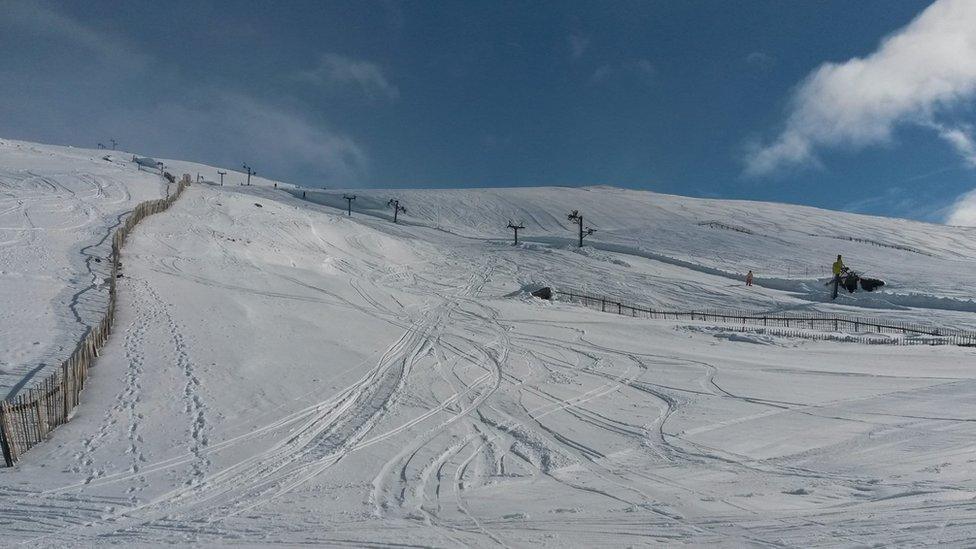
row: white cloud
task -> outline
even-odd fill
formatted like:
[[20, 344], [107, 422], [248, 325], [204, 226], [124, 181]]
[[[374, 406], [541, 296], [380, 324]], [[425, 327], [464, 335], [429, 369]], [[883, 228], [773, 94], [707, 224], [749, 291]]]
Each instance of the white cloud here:
[[69, 43], [72, 47], [93, 53], [102, 60], [130, 70], [142, 68], [150, 62], [150, 58], [124, 43], [84, 25], [67, 16], [35, 2], [15, 2], [4, 2], [0, 9], [4, 13], [0, 20], [0, 30], [7, 25], [30, 32], [31, 36]]
[[[842, 63], [825, 63], [808, 75], [794, 94], [785, 128], [773, 142], [752, 149], [746, 157], [746, 174], [764, 175], [785, 167], [816, 163], [815, 148], [844, 146], [858, 148], [890, 140], [894, 127], [901, 123], [914, 123], [932, 126], [937, 117], [976, 95], [976, 0], [937, 0], [907, 26], [883, 40], [875, 52], [864, 58], [854, 58]], [[972, 142], [968, 133], [950, 129], [939, 134], [965, 156]]]
[[967, 226], [976, 227], [976, 189], [960, 196], [953, 205], [949, 208], [949, 212], [945, 222], [949, 225]]
[[[284, 174], [298, 172], [314, 175], [316, 184], [356, 186], [362, 180], [368, 169], [367, 155], [357, 143], [347, 136], [311, 124], [299, 116], [242, 95], [216, 90], [199, 94], [193, 100], [162, 104], [150, 113], [140, 111], [123, 113], [122, 118], [137, 126], [142, 140], [150, 150], [170, 150], [174, 136], [181, 136], [180, 150], [191, 155], [199, 155], [198, 160], [236, 166], [244, 161], [251, 163], [263, 174]], [[143, 121], [166, 120], [165, 126]]]
[[302, 72], [298, 75], [301, 79], [321, 85], [331, 87], [354, 86], [371, 98], [382, 97], [392, 100], [399, 98], [399, 91], [397, 87], [389, 82], [380, 66], [374, 63], [362, 60], [354, 59], [334, 53], [327, 53], [322, 55], [319, 64], [313, 69]]
[[937, 130], [940, 137], [950, 144], [969, 166], [976, 168], [976, 141], [973, 136], [973, 129], [971, 125], [967, 124], [963, 124], [957, 127], [948, 127], [941, 124], [937, 124], [933, 126]]
[[[6, 67], [0, 59], [0, 131], [24, 139], [93, 146], [96, 142], [114, 138], [131, 151], [154, 156], [183, 159], [228, 166], [239, 166], [243, 160], [254, 164], [264, 175], [312, 184], [361, 184], [370, 166], [367, 154], [356, 141], [321, 120], [311, 120], [269, 101], [201, 84], [108, 33], [40, 4], [0, 1], [0, 51], [15, 51], [33, 62]], [[28, 43], [23, 50], [13, 50], [22, 35], [57, 43], [57, 47], [33, 49]], [[68, 62], [78, 64], [78, 71], [62, 71], [65, 56], [78, 52]], [[50, 64], [62, 63], [54, 70], [47, 70]]]

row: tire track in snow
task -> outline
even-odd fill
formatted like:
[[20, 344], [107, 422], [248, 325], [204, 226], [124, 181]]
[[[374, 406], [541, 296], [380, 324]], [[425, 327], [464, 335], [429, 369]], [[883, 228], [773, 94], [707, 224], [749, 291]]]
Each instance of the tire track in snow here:
[[336, 399], [334, 406], [310, 419], [295, 434], [264, 452], [206, 476], [192, 485], [171, 492], [142, 505], [128, 508], [116, 515], [81, 526], [78, 530], [88, 530], [85, 535], [103, 535], [107, 532], [135, 532], [153, 528], [154, 521], [164, 517], [198, 520], [211, 524], [268, 503], [302, 485], [336, 463], [351, 451], [374, 444], [404, 430], [409, 425], [364, 441], [365, 436], [396, 401], [413, 361], [425, 351], [430, 327], [442, 312], [436, 308], [429, 311], [423, 320], [406, 332], [388, 350], [373, 370]]

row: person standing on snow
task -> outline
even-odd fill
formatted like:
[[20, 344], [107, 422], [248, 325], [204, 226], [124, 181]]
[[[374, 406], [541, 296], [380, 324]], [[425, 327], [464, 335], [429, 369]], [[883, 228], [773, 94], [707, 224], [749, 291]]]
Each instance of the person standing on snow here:
[[749, 270], [745, 278], [746, 286], [752, 286], [753, 284], [753, 274], [752, 270]]
[[836, 260], [832, 266], [832, 270], [834, 278], [833, 282], [832, 299], [835, 299], [837, 296], [841, 278], [841, 275], [846, 268], [842, 260], [842, 256], [838, 255]]

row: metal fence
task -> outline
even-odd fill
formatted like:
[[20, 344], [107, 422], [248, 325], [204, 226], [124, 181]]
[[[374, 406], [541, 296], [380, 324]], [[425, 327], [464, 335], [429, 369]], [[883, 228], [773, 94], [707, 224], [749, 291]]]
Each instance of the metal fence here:
[[[73, 409], [78, 405], [80, 394], [85, 385], [89, 368], [111, 332], [117, 304], [117, 282], [120, 266], [120, 252], [129, 234], [138, 223], [147, 216], [166, 210], [177, 200], [189, 184], [187, 176], [177, 186], [176, 191], [165, 198], [140, 203], [113, 234], [111, 257], [111, 275], [109, 281], [109, 297], [107, 310], [100, 322], [90, 328], [69, 358], [62, 363], [58, 369], [29, 389], [19, 394], [15, 398], [0, 402], [0, 443], [5, 464], [11, 467], [28, 450], [43, 440], [51, 430], [67, 422]], [[167, 173], [167, 181], [173, 181], [173, 177]]]
[[[553, 290], [556, 295], [592, 308], [606, 312], [639, 318], [709, 322], [738, 325], [789, 329], [788, 335], [813, 339], [833, 339], [868, 343], [976, 346], [976, 332], [929, 327], [918, 324], [888, 322], [870, 318], [822, 313], [813, 314], [763, 313], [706, 310], [688, 311], [661, 310], [624, 303], [614, 298], [590, 295], [578, 290]], [[873, 334], [899, 334], [910, 337], [883, 339], [869, 336]], [[824, 335], [826, 331], [838, 332], [848, 330], [854, 332], [841, 337]], [[822, 333], [803, 332], [804, 329], [818, 331]]]

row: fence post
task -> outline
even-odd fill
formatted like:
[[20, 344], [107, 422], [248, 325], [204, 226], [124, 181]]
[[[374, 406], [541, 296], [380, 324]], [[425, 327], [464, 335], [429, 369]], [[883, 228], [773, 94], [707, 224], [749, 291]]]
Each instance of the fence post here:
[[[917, 323], [877, 322], [866, 321], [859, 317], [842, 315], [838, 316], [823, 312], [807, 315], [792, 316], [784, 311], [780, 316], [770, 316], [764, 313], [748, 313], [736, 310], [718, 311], [693, 311], [645, 309], [603, 297], [557, 291], [556, 293], [578, 299], [578, 303], [588, 307], [600, 303], [602, 312], [608, 312], [606, 304], [617, 305], [617, 314], [623, 315], [623, 308], [629, 308], [633, 317], [638, 318], [637, 312], [641, 313], [640, 318], [667, 320], [671, 318], [680, 321], [683, 316], [693, 321], [700, 317], [703, 322], [709, 321], [745, 325], [751, 323], [758, 324], [761, 319], [763, 326], [794, 328], [783, 333], [789, 337], [800, 337], [817, 340], [829, 340], [852, 341], [871, 344], [916, 344], [976, 346], [976, 332], [950, 330], [928, 329]], [[828, 330], [832, 324], [834, 332], [839, 331], [842, 323], [848, 328], [853, 326], [856, 333], [860, 333], [861, 325], [869, 332], [872, 326], [878, 334], [885, 332], [907, 334], [912, 333], [942, 337], [936, 340], [881, 340], [859, 336], [833, 337], [828, 334], [812, 334], [798, 330], [807, 326], [812, 330]]]
[[9, 419], [9, 410], [7, 402], [0, 402], [0, 447], [2, 447], [2, 451], [5, 463], [7, 467], [12, 467], [17, 458], [16, 454], [16, 450], [13, 442], [11, 425]]
[[50, 429], [47, 419], [47, 409], [46, 398], [42, 388], [35, 400], [35, 405], [37, 414], [38, 428], [39, 433], [43, 439], [50, 430]]

